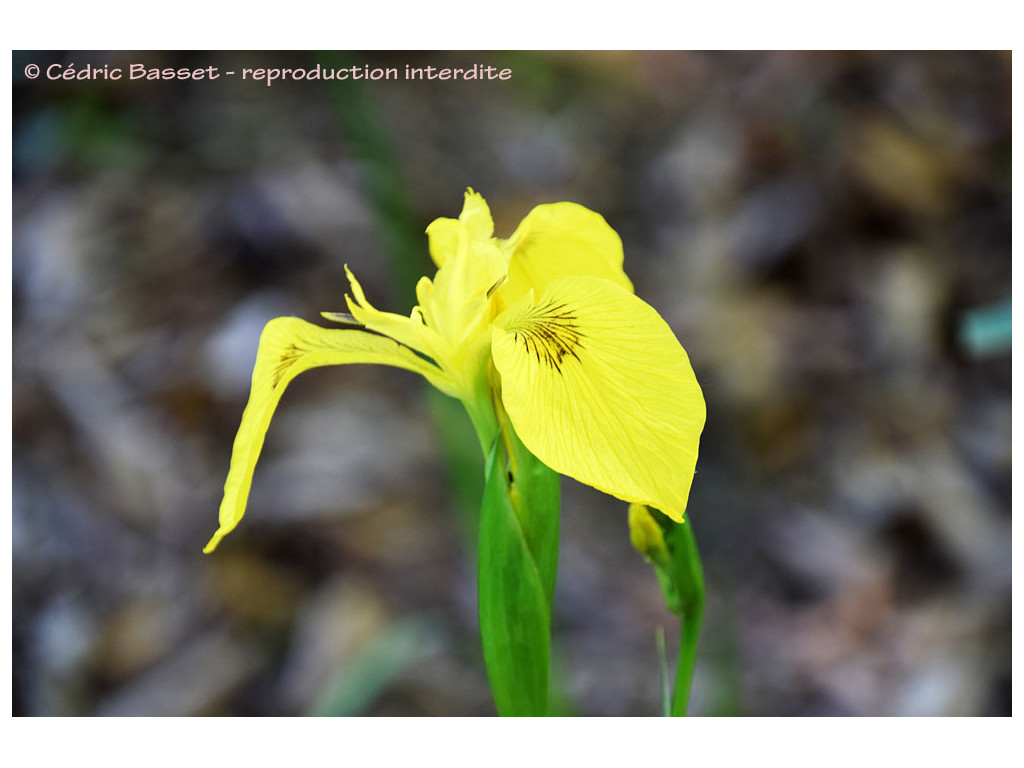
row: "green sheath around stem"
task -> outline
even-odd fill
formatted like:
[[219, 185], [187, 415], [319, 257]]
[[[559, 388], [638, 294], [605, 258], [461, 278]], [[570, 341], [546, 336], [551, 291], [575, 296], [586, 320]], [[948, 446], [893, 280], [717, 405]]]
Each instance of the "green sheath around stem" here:
[[543, 716], [547, 711], [552, 603], [557, 565], [559, 517], [559, 476], [526, 450], [505, 419], [488, 456], [480, 524], [478, 570], [480, 632], [489, 681], [499, 716]]

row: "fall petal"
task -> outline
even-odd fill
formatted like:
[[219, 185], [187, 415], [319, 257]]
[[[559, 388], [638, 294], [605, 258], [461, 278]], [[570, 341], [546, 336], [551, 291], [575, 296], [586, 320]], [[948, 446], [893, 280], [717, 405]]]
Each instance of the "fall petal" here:
[[236, 526], [243, 516], [256, 464], [273, 414], [286, 387], [298, 374], [315, 367], [352, 363], [376, 363], [394, 366], [421, 373], [436, 385], [441, 386], [440, 371], [431, 364], [391, 339], [357, 330], [324, 329], [297, 318], [285, 317], [271, 320], [261, 334], [250, 394], [233, 447], [230, 467], [219, 512], [219, 528], [203, 551], [208, 553], [214, 550], [222, 538]]
[[624, 500], [656, 507], [678, 523], [683, 519], [697, 458], [699, 439], [705, 420], [705, 402], [685, 351], [658, 312], [622, 286], [605, 279], [581, 276], [553, 279], [535, 302], [530, 295], [496, 319], [492, 332], [492, 358], [501, 378], [503, 404], [522, 442], [549, 467]]

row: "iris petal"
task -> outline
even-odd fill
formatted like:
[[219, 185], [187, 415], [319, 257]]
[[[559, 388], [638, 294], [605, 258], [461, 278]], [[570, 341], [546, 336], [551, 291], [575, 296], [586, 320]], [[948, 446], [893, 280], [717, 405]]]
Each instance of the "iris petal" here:
[[271, 418], [286, 387], [298, 374], [315, 367], [352, 363], [376, 363], [389, 365], [421, 373], [436, 386], [444, 386], [441, 373], [435, 366], [389, 338], [357, 330], [324, 329], [297, 318], [284, 317], [272, 320], [266, 325], [260, 339], [249, 399], [233, 447], [231, 462], [219, 514], [219, 528], [203, 551], [208, 553], [214, 550], [222, 538], [238, 524], [244, 513], [255, 468]]
[[489, 207], [483, 197], [470, 188], [465, 192], [463, 209], [458, 219], [438, 218], [427, 227], [429, 250], [435, 265], [439, 268], [448, 263], [450, 259], [465, 255], [474, 243], [488, 243], [493, 235], [494, 226]]
[[553, 279], [575, 275], [590, 275], [610, 280], [632, 293], [633, 286], [623, 270], [623, 248], [621, 239], [601, 215], [576, 203], [561, 202], [537, 206], [525, 217], [511, 237], [501, 243], [510, 254], [508, 281], [502, 292], [511, 304], [531, 287], [539, 295]]
[[469, 188], [464, 195], [464, 206], [459, 219], [465, 226], [471, 240], [480, 241], [488, 240], [493, 236], [494, 228], [493, 221], [488, 204], [480, 194]]
[[619, 285], [597, 277], [579, 276], [552, 280], [536, 302], [529, 297], [496, 319], [492, 332], [492, 359], [501, 376], [502, 402], [521, 440], [545, 465], [626, 501], [654, 506], [678, 522], [682, 521], [697, 460], [699, 437], [705, 421], [705, 403], [686, 353], [666, 323], [653, 308]]

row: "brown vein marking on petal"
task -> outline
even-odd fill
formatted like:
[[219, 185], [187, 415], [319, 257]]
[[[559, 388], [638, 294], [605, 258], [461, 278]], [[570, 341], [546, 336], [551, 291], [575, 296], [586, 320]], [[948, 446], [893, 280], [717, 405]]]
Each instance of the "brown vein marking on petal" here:
[[549, 302], [542, 306], [534, 307], [506, 329], [512, 333], [515, 342], [523, 344], [524, 348], [540, 362], [549, 366], [559, 373], [565, 357], [571, 357], [579, 361], [577, 350], [585, 348], [581, 340], [586, 337], [579, 329], [577, 316], [566, 305]]
[[288, 346], [282, 351], [279, 359], [275, 365], [272, 380], [272, 388], [276, 388], [289, 369], [299, 358], [303, 353], [294, 342], [289, 342]]

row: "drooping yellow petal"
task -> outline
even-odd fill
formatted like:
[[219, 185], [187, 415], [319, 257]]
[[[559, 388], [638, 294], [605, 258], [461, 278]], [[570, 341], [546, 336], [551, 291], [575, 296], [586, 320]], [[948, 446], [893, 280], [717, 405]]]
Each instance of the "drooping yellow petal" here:
[[219, 512], [219, 528], [203, 551], [208, 553], [214, 550], [222, 538], [236, 526], [243, 516], [255, 468], [271, 418], [286, 387], [298, 374], [315, 367], [352, 363], [374, 363], [390, 365], [421, 373], [437, 386], [444, 384], [440, 371], [431, 364], [391, 339], [358, 330], [324, 329], [294, 317], [284, 317], [270, 320], [261, 336], [253, 374], [250, 394], [233, 447], [230, 467]]
[[529, 297], [497, 318], [492, 329], [492, 357], [501, 378], [502, 401], [520, 439], [541, 461], [556, 470], [626, 501], [654, 506], [677, 522], [682, 522], [697, 459], [699, 439], [705, 420], [705, 402], [685, 352], [666, 323], [653, 308], [619, 285], [599, 278], [582, 276], [554, 279], [536, 302]]
[[561, 202], [537, 206], [525, 217], [511, 237], [501, 243], [502, 248], [510, 253], [507, 282], [502, 291], [511, 306], [532, 287], [539, 296], [551, 281], [561, 277], [576, 275], [591, 275], [609, 280], [632, 292], [633, 286], [623, 270], [623, 248], [621, 239], [601, 215], [576, 203]]

